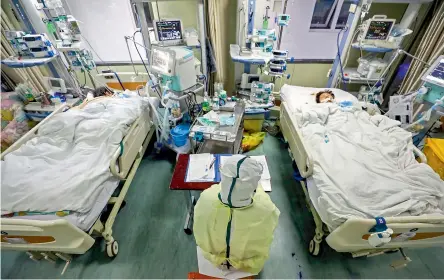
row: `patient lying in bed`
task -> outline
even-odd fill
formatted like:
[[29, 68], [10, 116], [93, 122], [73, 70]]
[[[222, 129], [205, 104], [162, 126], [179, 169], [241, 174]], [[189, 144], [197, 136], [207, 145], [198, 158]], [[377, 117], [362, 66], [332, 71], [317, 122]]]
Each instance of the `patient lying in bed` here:
[[400, 123], [381, 115], [370, 116], [366, 111], [354, 106], [352, 110], [343, 110], [339, 104], [332, 102], [320, 106], [316, 104], [298, 107], [295, 111], [295, 116], [310, 154], [313, 158], [313, 174], [312, 179], [319, 191], [318, 203], [324, 207], [326, 215], [323, 219], [331, 228], [335, 228], [351, 217], [372, 218], [380, 216], [387, 217], [409, 215], [444, 215], [444, 183], [434, 171], [426, 164], [416, 162], [413, 152], [412, 134], [399, 127]]
[[335, 96], [333, 92], [330, 90], [325, 89], [316, 93], [311, 94], [315, 95], [315, 99], [316, 103], [338, 103], [343, 111], [354, 111], [354, 109], [362, 110], [366, 111], [370, 115], [375, 115], [380, 114], [380, 112], [378, 106], [364, 101], [357, 101], [345, 100], [338, 102], [336, 102]]
[[317, 93], [316, 94], [316, 103], [332, 103], [335, 101], [335, 97], [334, 93], [330, 90], [323, 90]]

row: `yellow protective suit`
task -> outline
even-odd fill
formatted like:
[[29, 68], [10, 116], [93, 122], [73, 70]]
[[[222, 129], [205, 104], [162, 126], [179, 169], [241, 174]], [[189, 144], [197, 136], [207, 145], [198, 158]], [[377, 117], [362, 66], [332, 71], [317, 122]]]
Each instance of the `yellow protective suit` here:
[[[195, 207], [194, 216], [194, 235], [198, 246], [203, 250], [205, 258], [216, 266], [218, 266], [228, 261], [234, 268], [254, 274], [258, 274], [262, 269], [269, 256], [269, 249], [273, 238], [273, 234], [278, 222], [280, 211], [273, 203], [268, 195], [259, 187], [253, 197], [252, 203], [246, 206], [237, 208], [231, 208], [226, 204], [222, 203], [219, 194], [221, 190], [221, 186], [217, 184], [204, 191], [201, 195]], [[230, 234], [227, 236], [227, 229], [231, 227]], [[227, 254], [227, 242], [229, 245], [229, 254]], [[230, 222], [231, 217], [231, 226], [228, 226]]]

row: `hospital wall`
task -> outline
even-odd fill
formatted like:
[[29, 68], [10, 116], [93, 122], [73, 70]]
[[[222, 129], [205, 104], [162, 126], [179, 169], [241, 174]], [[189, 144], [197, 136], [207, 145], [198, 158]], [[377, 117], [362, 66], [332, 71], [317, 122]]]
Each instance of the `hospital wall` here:
[[[325, 87], [328, 81], [327, 74], [332, 65], [332, 63], [318, 62], [312, 60], [308, 62], [301, 61], [293, 64], [289, 64], [287, 73], [290, 74], [290, 79], [281, 79], [276, 82], [276, 92], [284, 84], [313, 87]], [[193, 1], [167, 1], [163, 2], [159, 2], [159, 16], [154, 8], [154, 18], [181, 18], [185, 27], [191, 27], [198, 28], [197, 7], [197, 2]], [[390, 18], [394, 18], [399, 21], [407, 8], [407, 4], [386, 4], [376, 3], [371, 7], [370, 16], [377, 14], [385, 14]], [[226, 81], [225, 86], [228, 92], [232, 92], [234, 88], [234, 64], [231, 60], [228, 55], [225, 61], [228, 66], [226, 70]], [[128, 65], [110, 66], [116, 72], [133, 72], [133, 67], [129, 64]], [[226, 22], [229, 27], [225, 29], [235, 35], [236, 30], [235, 21], [230, 21], [227, 17]], [[351, 66], [355, 66], [355, 62], [359, 56], [359, 52], [352, 51], [350, 55]], [[132, 58], [140, 63], [135, 66], [137, 71], [146, 72], [135, 54]], [[236, 5], [228, 5], [229, 9], [233, 10], [229, 12], [225, 15], [235, 14], [236, 10]], [[235, 36], [229, 36], [229, 40], [233, 40], [233, 42], [227, 42], [225, 51], [228, 52], [229, 44], [235, 42]], [[76, 73], [82, 85], [84, 81], [83, 74]], [[100, 66], [96, 68], [100, 72], [103, 70], [108, 70], [108, 66]], [[86, 85], [92, 86], [88, 77]], [[94, 76], [95, 71], [91, 72]], [[195, 54], [199, 58], [198, 53]], [[153, 3], [154, 7], [157, 4]]]
[[[325, 87], [328, 81], [327, 74], [332, 65], [328, 63], [324, 64], [320, 63], [298, 63], [296, 64], [289, 64], [287, 73], [291, 74], [290, 79], [277, 80], [276, 85], [276, 92], [284, 84], [312, 87]], [[110, 65], [111, 69], [117, 72], [134, 72], [132, 65], [124, 65], [114, 66]], [[81, 73], [76, 73], [80, 83], [82, 86], [84, 83], [84, 75]], [[135, 67], [137, 71], [146, 72], [143, 65], [136, 65]], [[104, 70], [108, 70], [108, 66], [100, 66], [96, 68], [100, 72]], [[86, 85], [92, 87], [92, 83], [90, 81], [88, 76], [86, 76], [87, 80]], [[98, 73], [93, 70], [91, 73], [93, 76]], [[230, 81], [234, 86], [233, 76]]]
[[[327, 72], [331, 67], [331, 63], [303, 63], [289, 64], [287, 73], [290, 74], [290, 79], [277, 80], [276, 91], [284, 84], [315, 87], [325, 87], [328, 81]], [[155, 18], [161, 17], [162, 18], [180, 18], [183, 22], [185, 27], [191, 27], [198, 28], [197, 7], [197, 2], [193, 1], [167, 1], [163, 2], [159, 2], [159, 16], [156, 8], [153, 13]], [[227, 90], [232, 91], [234, 88], [234, 63], [227, 57], [226, 63], [228, 66], [225, 77], [227, 78], [226, 85]], [[110, 65], [112, 70], [118, 72], [134, 72], [133, 67], [130, 64], [126, 65]], [[236, 21], [231, 21], [228, 17], [225, 22], [228, 24], [227, 32], [230, 31], [235, 34]], [[139, 62], [135, 67], [137, 71], [146, 72], [146, 71], [137, 58], [137, 54], [133, 54], [133, 59]], [[84, 83], [84, 75], [81, 73], [76, 73], [82, 86]], [[227, 42], [225, 51], [228, 52], [230, 43], [235, 43], [235, 35], [229, 38], [234, 42]], [[100, 72], [103, 70], [108, 70], [108, 66], [100, 66], [96, 68]], [[234, 14], [236, 10], [236, 5], [228, 5]], [[87, 75], [87, 80], [86, 85], [93, 87]], [[94, 70], [90, 73], [94, 75], [98, 73]], [[225, 15], [230, 15], [230, 12]], [[155, 8], [156, 3], [153, 4]]]

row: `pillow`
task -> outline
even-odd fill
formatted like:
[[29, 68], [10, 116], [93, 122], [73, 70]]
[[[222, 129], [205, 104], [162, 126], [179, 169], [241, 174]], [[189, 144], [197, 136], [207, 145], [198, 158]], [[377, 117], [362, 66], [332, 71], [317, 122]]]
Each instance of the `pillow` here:
[[317, 92], [324, 90], [330, 90], [334, 93], [336, 102], [347, 101], [358, 102], [357, 98], [351, 94], [343, 90], [335, 88], [320, 88], [304, 87], [298, 86], [284, 85], [280, 90], [282, 102], [283, 101], [287, 102], [292, 110], [296, 106], [307, 104], [316, 104], [315, 96]]

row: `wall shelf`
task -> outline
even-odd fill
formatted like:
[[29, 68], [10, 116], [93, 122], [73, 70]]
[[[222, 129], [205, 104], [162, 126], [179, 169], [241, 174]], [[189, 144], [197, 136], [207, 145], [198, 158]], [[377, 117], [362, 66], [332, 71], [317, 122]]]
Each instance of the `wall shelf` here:
[[[343, 72], [344, 72], [343, 81], [348, 83], [361, 84], [373, 84], [377, 83], [380, 79], [379, 78], [373, 79], [369, 79], [359, 76], [361, 75], [357, 72], [357, 68], [345, 68]], [[383, 80], [385, 79], [381, 79], [381, 82], [385, 81]]]
[[361, 45], [358, 43], [353, 43], [352, 46], [352, 48], [357, 49], [362, 49], [363, 51], [379, 53], [383, 53], [390, 52], [396, 49], [392, 48], [387, 48], [377, 47], [373, 45]]

